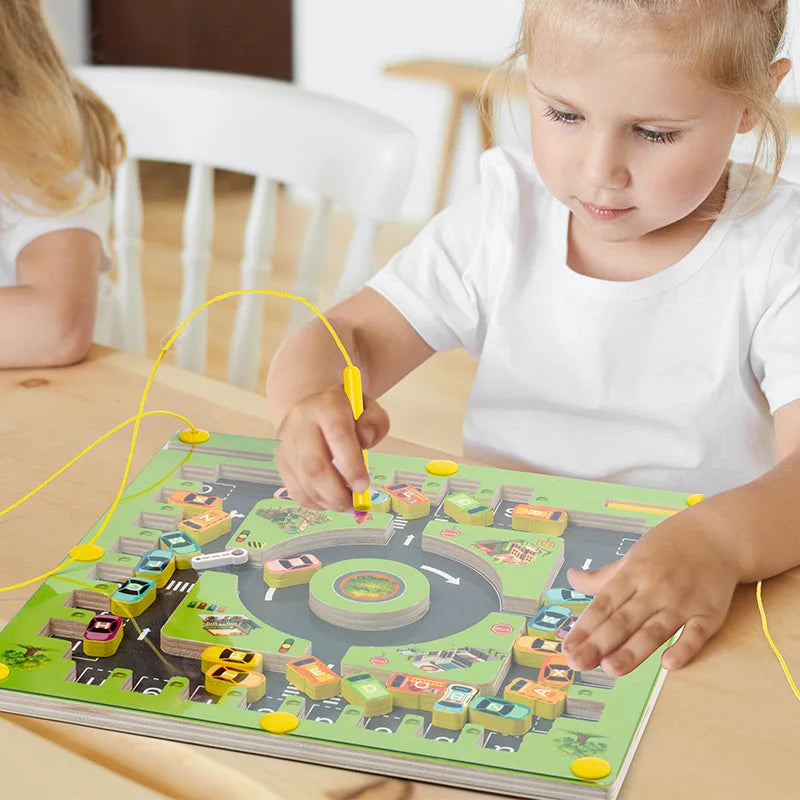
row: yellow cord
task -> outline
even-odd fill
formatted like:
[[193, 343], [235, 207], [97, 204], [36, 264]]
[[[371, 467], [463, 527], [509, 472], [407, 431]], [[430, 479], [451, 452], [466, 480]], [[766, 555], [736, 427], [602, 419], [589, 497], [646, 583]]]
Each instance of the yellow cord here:
[[785, 676], [796, 698], [800, 701], [800, 691], [797, 686], [782, 655], [775, 644], [771, 636], [768, 628], [765, 610], [763, 605], [761, 593], [762, 589], [762, 581], [759, 580], [756, 585], [756, 597], [763, 631], [769, 645], [775, 654], [783, 670]]
[[[0, 511], [1, 516], [22, 504], [89, 451], [97, 444], [121, 428], [133, 421], [134, 425], [128, 455], [119, 488], [113, 501], [95, 534], [84, 546], [92, 545], [101, 535], [117, 507], [126, 485], [135, 449], [141, 419], [149, 414], [164, 413], [173, 415], [185, 421], [193, 433], [198, 431], [187, 418], [172, 412], [143, 412], [144, 406], [158, 367], [172, 345], [183, 330], [195, 316], [216, 302], [235, 296], [250, 294], [270, 295], [298, 301], [314, 312], [323, 323], [333, 338], [348, 366], [353, 367], [352, 362], [343, 344], [323, 313], [303, 297], [280, 291], [255, 289], [251, 290], [236, 290], [218, 295], [201, 304], [185, 318], [160, 350], [145, 384], [136, 415], [105, 434], [46, 480], [38, 487], [7, 508]], [[0, 594], [30, 585], [55, 574], [74, 562], [76, 558], [70, 557], [53, 569], [22, 582], [0, 588]]]
[[148, 637], [144, 635], [141, 628], [136, 621], [135, 617], [130, 617], [129, 620], [139, 635], [137, 640], [142, 641], [149, 647], [160, 661], [171, 671], [176, 675], [180, 675], [182, 672], [169, 662]]
[[[108, 431], [97, 439], [39, 485], [17, 501], [4, 509], [0, 510], [0, 517], [13, 510], [35, 495], [41, 490], [104, 440], [134, 421], [137, 417], [131, 417]], [[194, 425], [184, 416], [167, 410], [155, 410], [142, 413], [142, 417], [157, 415], [166, 415], [175, 417], [185, 422], [190, 428], [194, 429]]]

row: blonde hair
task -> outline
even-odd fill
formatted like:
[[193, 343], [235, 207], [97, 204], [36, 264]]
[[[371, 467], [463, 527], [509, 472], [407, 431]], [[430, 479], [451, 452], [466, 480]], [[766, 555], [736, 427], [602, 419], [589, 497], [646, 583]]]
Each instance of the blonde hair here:
[[546, 15], [548, 20], [567, 26], [574, 21], [576, 11], [584, 18], [591, 14], [595, 19], [602, 35], [614, 36], [601, 12], [617, 12], [626, 25], [641, 23], [649, 25], [670, 47], [669, 53], [678, 63], [695, 72], [719, 89], [740, 99], [754, 122], [758, 137], [756, 151], [739, 198], [743, 195], [755, 178], [761, 161], [771, 179], [756, 203], [744, 213], [750, 213], [764, 202], [777, 182], [789, 146], [786, 118], [769, 80], [769, 68], [783, 49], [789, 0], [579, 0], [525, 0], [519, 35], [515, 48], [505, 63], [510, 75], [519, 59], [529, 57], [540, 17]]
[[39, 0], [4, 0], [0, 18], [0, 193], [10, 202], [27, 210], [34, 208], [56, 213], [73, 210], [89, 203], [109, 190], [114, 168], [124, 155], [124, 141], [113, 113], [95, 93], [71, 75], [46, 25]]

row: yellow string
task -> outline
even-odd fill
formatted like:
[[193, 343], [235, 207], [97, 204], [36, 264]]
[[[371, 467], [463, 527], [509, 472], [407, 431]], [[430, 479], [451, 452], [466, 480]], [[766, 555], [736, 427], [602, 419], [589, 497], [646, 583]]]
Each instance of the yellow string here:
[[[113, 501], [95, 534], [84, 546], [92, 545], [101, 535], [116, 509], [127, 482], [138, 436], [139, 426], [142, 418], [148, 415], [143, 409], [158, 367], [174, 342], [191, 320], [198, 314], [215, 303], [231, 297], [249, 294], [269, 295], [298, 301], [307, 307], [317, 315], [333, 338], [348, 366], [352, 366], [352, 361], [343, 344], [323, 313], [316, 308], [311, 302], [300, 296], [273, 290], [251, 289], [253, 290], [236, 290], [218, 295], [208, 300], [192, 311], [180, 324], [160, 350], [145, 384], [140, 400], [137, 415], [104, 435], [42, 484], [20, 500], [0, 512], [0, 516], [17, 507], [47, 484], [98, 443], [132, 420], [134, 424], [129, 451], [119, 488]], [[0, 588], [0, 594], [30, 585], [51, 576], [65, 568], [77, 559], [70, 557], [53, 569], [22, 582]], [[198, 431], [188, 419], [172, 412], [161, 412], [177, 416], [186, 421], [193, 433]]]
[[763, 605], [761, 593], [762, 589], [762, 581], [759, 580], [756, 585], [756, 597], [763, 631], [769, 645], [775, 654], [780, 664], [786, 678], [796, 698], [800, 701], [800, 691], [797, 686], [782, 655], [775, 644], [771, 636], [768, 628], [765, 610]]
[[[0, 510], [0, 517], [13, 510], [32, 497], [103, 441], [135, 420], [136, 416], [130, 418], [112, 428], [96, 440], [35, 488], [17, 501], [4, 509]], [[166, 415], [175, 417], [183, 421], [193, 429], [193, 424], [184, 416], [167, 410], [156, 410], [143, 413], [142, 417], [157, 415]]]
[[181, 671], [171, 664], [148, 637], [144, 635], [141, 628], [134, 617], [130, 617], [129, 620], [139, 635], [138, 640], [144, 641], [144, 642], [152, 651], [161, 662], [171, 671], [176, 675], [180, 675]]

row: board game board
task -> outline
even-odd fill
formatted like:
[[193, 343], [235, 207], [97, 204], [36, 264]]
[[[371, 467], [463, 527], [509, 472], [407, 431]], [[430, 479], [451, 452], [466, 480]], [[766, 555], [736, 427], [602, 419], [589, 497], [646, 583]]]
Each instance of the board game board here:
[[560, 654], [561, 640], [590, 599], [567, 589], [566, 568], [595, 568], [621, 557], [645, 531], [687, 504], [685, 494], [375, 453], [370, 454], [373, 509], [366, 513], [319, 512], [296, 507], [282, 487], [273, 457], [274, 441], [212, 433], [208, 442], [190, 447], [173, 436], [130, 485], [100, 538], [94, 560], [74, 562], [46, 580], [0, 635], [0, 710], [202, 744], [528, 797], [551, 798], [614, 797], [619, 790], [663, 678], [658, 652], [631, 674], [615, 680], [598, 669], [573, 674]]

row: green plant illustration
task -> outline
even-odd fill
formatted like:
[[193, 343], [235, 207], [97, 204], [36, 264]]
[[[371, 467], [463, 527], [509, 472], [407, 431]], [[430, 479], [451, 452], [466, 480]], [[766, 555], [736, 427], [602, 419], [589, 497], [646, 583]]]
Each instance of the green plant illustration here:
[[0, 662], [13, 669], [26, 670], [39, 668], [51, 663], [52, 659], [47, 653], [52, 651], [51, 649], [20, 644], [16, 644], [12, 647], [7, 649], [0, 654]]
[[577, 731], [568, 731], [566, 736], [556, 739], [553, 743], [553, 749], [567, 756], [598, 756], [606, 753], [608, 746], [606, 742], [596, 741], [591, 740], [606, 739], [606, 736]]

